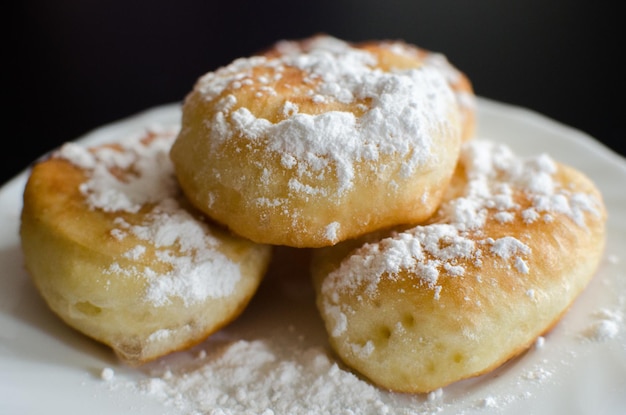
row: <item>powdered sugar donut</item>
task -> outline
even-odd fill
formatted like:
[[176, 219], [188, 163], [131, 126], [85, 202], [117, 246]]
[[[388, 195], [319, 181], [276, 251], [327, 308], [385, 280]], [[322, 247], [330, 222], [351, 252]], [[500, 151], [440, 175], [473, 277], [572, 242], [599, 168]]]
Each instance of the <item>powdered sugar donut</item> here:
[[181, 131], [172, 148], [171, 155], [179, 182], [190, 201], [209, 216], [241, 235], [257, 242], [296, 247], [315, 247], [326, 246], [385, 227], [424, 220], [435, 210], [454, 170], [462, 141], [461, 107], [444, 71], [409, 53], [400, 53], [388, 44], [353, 45], [329, 36], [320, 36], [310, 41], [306, 50], [261, 55], [239, 59], [200, 78], [184, 102]]
[[604, 247], [606, 214], [601, 195], [592, 182], [578, 170], [555, 162], [546, 155], [529, 158], [516, 157], [506, 146], [483, 140], [464, 143], [459, 165], [442, 204], [432, 219], [423, 225], [369, 235], [361, 239], [314, 251], [312, 266], [319, 310], [325, 322], [331, 345], [344, 362], [382, 387], [401, 392], [428, 392], [462, 379], [490, 371], [527, 349], [537, 337], [551, 328], [583, 290], [596, 271]]
[[256, 290], [269, 263], [271, 247], [252, 243], [204, 220], [204, 216], [190, 206], [177, 185], [168, 153], [178, 129], [154, 129], [115, 144], [91, 148], [69, 143], [35, 165], [25, 186], [20, 232], [25, 264], [37, 288], [51, 309], [68, 324], [83, 333], [109, 346], [127, 363], [135, 365], [196, 344], [240, 314]]

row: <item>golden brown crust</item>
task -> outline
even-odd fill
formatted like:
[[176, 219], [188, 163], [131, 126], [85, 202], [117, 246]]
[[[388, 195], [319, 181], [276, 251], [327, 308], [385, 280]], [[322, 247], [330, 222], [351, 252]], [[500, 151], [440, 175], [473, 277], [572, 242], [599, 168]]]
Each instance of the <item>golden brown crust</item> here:
[[[139, 210], [98, 207], [89, 201], [85, 188], [97, 175], [93, 166], [106, 167], [105, 156], [89, 168], [62, 155], [62, 150], [34, 166], [25, 187], [20, 232], [25, 265], [37, 288], [51, 309], [71, 327], [111, 347], [122, 360], [132, 365], [141, 364], [167, 354], [196, 344], [238, 316], [253, 295], [269, 263], [270, 247], [253, 244], [204, 221], [201, 215], [190, 207], [176, 186], [171, 173], [172, 192], [166, 192], [151, 202], [140, 201]], [[92, 154], [104, 154], [107, 147], [119, 156], [130, 155], [137, 149], [136, 161], [130, 166], [109, 166], [110, 180], [99, 190], [110, 193], [137, 180], [147, 179], [141, 169], [156, 156], [165, 160], [174, 135], [153, 134], [148, 142], [166, 141], [162, 151], [142, 156], [142, 145], [128, 149], [115, 146], [90, 149]], [[157, 176], [152, 188], [147, 183], [129, 192], [131, 198], [142, 192], [155, 191], [167, 182], [167, 175]], [[169, 240], [165, 234], [175, 235], [175, 226], [187, 233]], [[167, 163], [160, 163], [167, 172]]]
[[[567, 166], [555, 165], [530, 175], [526, 183], [521, 175], [511, 184], [505, 176], [508, 172], [491, 176], [486, 183], [479, 177], [467, 179], [468, 159], [460, 164], [442, 206], [432, 220], [422, 226], [389, 232], [315, 251], [312, 267], [320, 311], [325, 321], [332, 347], [346, 363], [382, 387], [403, 392], [428, 392], [462, 379], [486, 373], [527, 349], [537, 337], [551, 328], [583, 290], [595, 273], [604, 248], [606, 212], [599, 192], [591, 181], [581, 173]], [[480, 226], [467, 226], [481, 215], [486, 219]], [[495, 192], [480, 200], [487, 188]], [[463, 215], [472, 216], [472, 208], [477, 215], [468, 220]], [[536, 164], [548, 163], [537, 158]]]
[[385, 45], [379, 46], [379, 54], [371, 53], [376, 47], [358, 48], [334, 38], [325, 37], [312, 40], [316, 46], [309, 50], [292, 53], [279, 48], [262, 55], [238, 60], [201, 78], [184, 101], [181, 133], [173, 146], [171, 154], [181, 186], [192, 203], [209, 216], [241, 235], [258, 242], [297, 247], [325, 247], [384, 227], [425, 220], [435, 210], [454, 169], [461, 142], [460, 110], [454, 94], [443, 73], [434, 67], [426, 67], [416, 56], [395, 53]]

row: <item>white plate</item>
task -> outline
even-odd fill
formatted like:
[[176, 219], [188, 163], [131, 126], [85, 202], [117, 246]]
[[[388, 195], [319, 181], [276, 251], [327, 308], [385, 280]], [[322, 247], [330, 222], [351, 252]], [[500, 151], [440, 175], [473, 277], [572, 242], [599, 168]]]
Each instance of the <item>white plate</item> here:
[[[371, 413], [408, 414], [463, 414], [482, 413], [533, 414], [575, 413], [586, 414], [624, 414], [626, 398], [626, 161], [584, 134], [530, 111], [480, 98], [479, 103], [479, 137], [505, 142], [521, 155], [544, 152], [585, 172], [596, 182], [604, 196], [609, 212], [607, 252], [594, 280], [544, 342], [490, 374], [456, 384], [427, 396], [395, 395], [375, 388], [336, 365], [327, 352], [326, 336], [315, 308], [307, 277], [294, 252], [287, 252], [289, 261], [266, 280], [248, 308], [236, 322], [193, 349], [135, 369], [120, 365], [109, 350], [67, 327], [48, 311], [23, 269], [18, 233], [21, 198], [26, 171], [0, 189], [0, 410], [2, 414], [60, 413], [65, 414], [247, 414], [362, 414]], [[91, 143], [114, 140], [149, 124], [178, 124], [180, 107], [174, 103], [148, 111], [94, 131], [80, 140]]]

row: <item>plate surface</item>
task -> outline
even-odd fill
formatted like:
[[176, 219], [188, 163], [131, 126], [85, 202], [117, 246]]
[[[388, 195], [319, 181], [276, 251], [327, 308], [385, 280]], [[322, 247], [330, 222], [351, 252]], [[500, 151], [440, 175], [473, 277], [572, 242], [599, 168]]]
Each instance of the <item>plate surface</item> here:
[[[555, 122], [533, 111], [479, 98], [478, 137], [504, 142], [520, 155], [545, 153], [586, 173], [600, 187], [609, 211], [607, 250], [594, 280], [557, 326], [526, 353], [487, 375], [461, 382], [427, 395], [410, 396], [385, 392], [356, 377], [336, 362], [328, 351], [325, 331], [317, 314], [305, 267], [305, 251], [282, 249], [277, 252], [278, 261], [243, 315], [234, 323], [191, 350], [172, 355], [140, 368], [128, 368], [119, 363], [108, 349], [70, 329], [49, 312], [23, 269], [18, 232], [21, 198], [27, 172], [21, 174], [0, 188], [0, 403], [0, 414], [60, 413], [65, 414], [173, 414], [411, 414], [543, 414], [566, 413], [589, 414], [622, 414], [626, 404], [626, 160], [581, 132]], [[153, 124], [178, 124], [181, 111], [178, 103], [152, 109], [88, 133], [79, 141], [91, 144], [123, 138], [127, 134]]]

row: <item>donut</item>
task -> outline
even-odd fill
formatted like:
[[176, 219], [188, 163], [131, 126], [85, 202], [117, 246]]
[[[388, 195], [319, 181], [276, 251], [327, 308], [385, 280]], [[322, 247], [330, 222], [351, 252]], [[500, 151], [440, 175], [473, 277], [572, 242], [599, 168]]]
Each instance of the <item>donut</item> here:
[[109, 346], [122, 361], [132, 366], [140, 365], [169, 353], [193, 346], [233, 320], [242, 312], [260, 284], [271, 257], [272, 247], [255, 243], [235, 235], [208, 220], [187, 202], [175, 179], [168, 153], [179, 129], [156, 126], [111, 144], [89, 147], [69, 142], [33, 165], [24, 190], [20, 227], [20, 235], [25, 267], [40, 294], [51, 310], [70, 326], [87, 336]]
[[581, 172], [544, 154], [531, 157], [516, 156], [508, 146], [486, 139], [476, 139], [464, 143], [458, 166], [440, 207], [428, 221], [416, 226], [406, 226], [373, 233], [354, 240], [314, 250], [311, 265], [317, 306], [327, 331], [330, 345], [342, 362], [380, 387], [399, 392], [424, 393], [442, 388], [454, 382], [487, 373], [522, 353], [556, 324], [591, 280], [598, 266], [605, 244], [606, 209], [600, 193], [591, 180]]
[[460, 151], [463, 128], [459, 102], [444, 69], [387, 42], [356, 45], [328, 36], [320, 36], [310, 41], [302, 51], [277, 46], [264, 53], [239, 59], [200, 77], [185, 99], [182, 108], [181, 130], [170, 152], [178, 181], [190, 202], [209, 217], [240, 235], [258, 243], [303, 248], [314, 248], [327, 246], [383, 228], [426, 220], [434, 212], [453, 173]]

